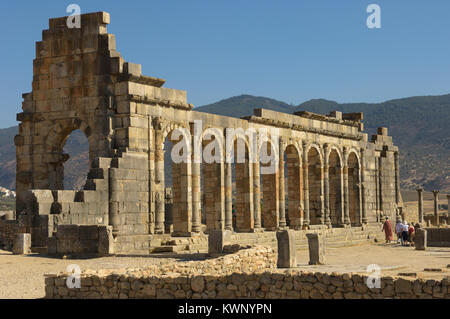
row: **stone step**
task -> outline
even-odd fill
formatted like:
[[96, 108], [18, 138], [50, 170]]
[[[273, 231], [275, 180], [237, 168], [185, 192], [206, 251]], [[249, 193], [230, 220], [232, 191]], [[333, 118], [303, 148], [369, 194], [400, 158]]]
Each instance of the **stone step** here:
[[160, 247], [156, 247], [152, 248], [152, 253], [176, 253], [188, 250], [186, 246], [158, 246]]

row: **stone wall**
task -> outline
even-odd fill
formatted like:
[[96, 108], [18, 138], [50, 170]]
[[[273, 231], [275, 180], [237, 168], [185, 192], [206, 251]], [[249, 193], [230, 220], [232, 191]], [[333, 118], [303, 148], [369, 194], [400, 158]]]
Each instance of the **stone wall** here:
[[7, 250], [11, 250], [13, 246], [14, 241], [18, 232], [19, 226], [18, 222], [15, 220], [0, 220], [0, 247], [2, 247]]
[[427, 245], [431, 247], [450, 247], [450, 228], [426, 228], [427, 234]]
[[48, 254], [51, 255], [61, 256], [68, 255], [72, 257], [87, 256], [103, 256], [115, 253], [114, 252], [114, 243], [112, 233], [112, 229], [110, 226], [84, 225], [58, 225], [55, 236], [48, 238]]
[[48, 275], [45, 280], [46, 298], [111, 298], [192, 299], [232, 299], [237, 298], [270, 299], [357, 299], [407, 298], [422, 299], [443, 298], [450, 299], [450, 282], [448, 278], [440, 281], [416, 279], [407, 279], [400, 277], [381, 277], [380, 288], [367, 288], [367, 276], [358, 274], [319, 273], [305, 272], [298, 269], [292, 270], [275, 270], [276, 255], [272, 249], [261, 246], [257, 246], [213, 259], [208, 260], [173, 264], [166, 266], [155, 266], [142, 269], [132, 269], [112, 272], [100, 271], [96, 272], [86, 271], [81, 276], [81, 289], [68, 289], [66, 285], [67, 274], [57, 275]]

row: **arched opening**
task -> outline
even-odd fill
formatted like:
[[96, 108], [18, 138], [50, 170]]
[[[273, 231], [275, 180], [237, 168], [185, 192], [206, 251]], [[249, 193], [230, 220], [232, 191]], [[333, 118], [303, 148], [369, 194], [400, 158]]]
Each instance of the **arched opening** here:
[[[186, 236], [191, 232], [192, 212], [192, 203], [191, 192], [192, 188], [191, 179], [191, 163], [182, 158], [188, 155], [186, 147], [191, 147], [185, 144], [186, 138], [182, 135], [183, 129], [178, 130], [176, 129], [169, 132], [165, 137], [163, 146], [164, 156], [164, 175], [162, 183], [162, 188], [165, 192], [164, 201], [164, 225], [166, 233], [171, 233], [175, 236]], [[170, 189], [172, 204], [167, 199], [168, 189]]]
[[203, 205], [202, 210], [207, 231], [212, 230], [219, 230], [224, 228], [225, 224], [225, 188], [224, 184], [225, 180], [225, 173], [223, 143], [221, 137], [218, 132], [212, 132], [212, 131], [205, 134], [202, 141], [203, 145], [203, 149], [201, 169], [202, 181], [202, 189]]
[[330, 218], [332, 226], [336, 227], [341, 225], [343, 220], [342, 216], [343, 212], [343, 198], [342, 185], [343, 181], [342, 176], [342, 167], [339, 155], [336, 149], [332, 149], [329, 155], [328, 166], [329, 164], [329, 206]]
[[87, 177], [90, 167], [89, 142], [85, 134], [80, 130], [73, 130], [63, 142], [63, 154], [62, 159], [63, 163], [56, 164], [56, 173], [58, 176], [56, 179], [57, 189], [72, 190], [81, 190], [85, 186]]
[[309, 203], [310, 221], [310, 225], [318, 225], [323, 223], [322, 213], [323, 207], [323, 203], [321, 199], [322, 195], [322, 171], [320, 154], [316, 148], [312, 147], [308, 153], [308, 175]]
[[261, 144], [260, 153], [260, 161], [261, 159], [260, 168], [261, 174], [260, 174], [262, 194], [261, 193], [262, 206], [261, 210], [262, 220], [262, 226], [267, 230], [276, 230], [278, 226], [279, 220], [278, 212], [279, 200], [278, 188], [279, 182], [279, 171], [277, 167], [274, 169], [272, 161], [276, 158], [277, 154], [270, 141], [265, 141]]
[[358, 160], [357, 155], [353, 152], [349, 154], [348, 161], [348, 180], [349, 202], [349, 213], [350, 221], [352, 226], [359, 226], [360, 224], [360, 172]]
[[287, 204], [286, 206], [288, 211], [287, 218], [288, 226], [293, 229], [301, 229], [303, 222], [304, 207], [303, 206], [303, 195], [302, 191], [303, 187], [301, 163], [299, 154], [295, 146], [291, 145], [288, 145], [284, 153], [285, 159], [285, 189], [287, 194], [286, 198]]
[[248, 146], [242, 138], [237, 138], [234, 143], [233, 153], [234, 171], [234, 183], [233, 196], [235, 220], [235, 230], [239, 232], [250, 232], [254, 227], [253, 204], [252, 188], [253, 190], [252, 173], [249, 157], [249, 151]]

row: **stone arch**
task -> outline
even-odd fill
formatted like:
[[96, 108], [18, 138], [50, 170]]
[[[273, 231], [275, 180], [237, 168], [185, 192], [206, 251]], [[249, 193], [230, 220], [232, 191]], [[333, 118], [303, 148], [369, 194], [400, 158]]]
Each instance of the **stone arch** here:
[[[223, 134], [223, 130], [217, 128], [207, 127], [202, 133], [199, 142], [203, 147], [200, 162], [201, 162], [200, 172], [201, 177], [199, 178], [203, 187], [200, 187], [202, 200], [202, 210], [207, 228], [207, 231], [212, 230], [219, 230], [224, 228], [225, 210], [225, 168], [224, 164], [225, 156], [225, 142]], [[208, 160], [204, 155], [212, 154], [212, 158]], [[211, 139], [206, 139], [209, 135]], [[218, 149], [219, 154], [215, 154]]]
[[314, 225], [323, 224], [324, 220], [323, 215], [324, 211], [323, 190], [323, 162], [322, 157], [321, 150], [319, 146], [314, 144], [309, 147], [307, 152], [308, 160], [308, 180], [309, 202], [309, 209], [310, 225]]
[[297, 144], [292, 142], [287, 144], [283, 152], [285, 159], [285, 179], [286, 185], [285, 190], [287, 190], [287, 208], [288, 214], [287, 223], [290, 228], [297, 229], [301, 229], [303, 222], [304, 213], [303, 194], [303, 176], [301, 152], [300, 151]]
[[[171, 210], [164, 209], [164, 222], [166, 231], [170, 230], [173, 224], [173, 236], [186, 236], [192, 231], [192, 200], [191, 196], [192, 184], [191, 174], [192, 170], [192, 165], [190, 157], [177, 163], [172, 160], [171, 151], [173, 146], [184, 138], [189, 138], [187, 146], [192, 155], [192, 143], [190, 135], [186, 136], [183, 134], [190, 132], [188, 127], [180, 123], [170, 122], [165, 125], [161, 133], [162, 138], [160, 146], [163, 152], [163, 168], [164, 174], [160, 178], [161, 189], [164, 190], [171, 184], [171, 189], [173, 201]], [[177, 141], [172, 138], [172, 133], [178, 128], [182, 134]], [[191, 154], [182, 154], [188, 156]]]
[[[260, 178], [262, 182], [262, 197], [262, 226], [267, 230], [273, 230], [277, 229], [279, 222], [279, 175], [278, 162], [273, 163], [272, 160], [279, 157], [279, 150], [272, 142], [272, 138], [266, 137], [260, 140], [258, 152], [260, 163], [260, 172], [261, 170]], [[266, 155], [268, 159], [264, 159]]]
[[[239, 232], [246, 232], [251, 231], [254, 227], [254, 217], [253, 194], [253, 166], [250, 160], [251, 147], [247, 139], [240, 136], [236, 136], [233, 141], [233, 161], [235, 180], [235, 195], [232, 196], [235, 201], [233, 212], [233, 217], [235, 220], [235, 229]], [[245, 155], [238, 159], [238, 144], [239, 141], [243, 142], [245, 150]]]
[[63, 152], [64, 145], [69, 137], [74, 131], [79, 130], [85, 134], [89, 144], [89, 168], [91, 168], [93, 159], [98, 156], [96, 144], [98, 138], [93, 132], [91, 128], [85, 121], [78, 119], [67, 119], [65, 120], [55, 121], [45, 139], [44, 146], [44, 152], [42, 155], [42, 163], [45, 163], [47, 170], [47, 184], [49, 189], [54, 190], [64, 190], [64, 164], [69, 158], [69, 156]]

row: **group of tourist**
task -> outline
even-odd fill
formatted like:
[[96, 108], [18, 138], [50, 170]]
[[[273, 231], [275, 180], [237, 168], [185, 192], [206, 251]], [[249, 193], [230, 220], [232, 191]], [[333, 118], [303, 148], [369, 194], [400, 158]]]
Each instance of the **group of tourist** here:
[[[403, 246], [413, 246], [414, 244], [415, 229], [412, 222], [409, 224], [405, 221], [397, 220], [395, 231], [397, 235], [397, 242]], [[390, 243], [393, 239], [393, 232], [392, 225], [388, 217], [386, 215], [382, 230], [385, 234], [386, 243]]]

